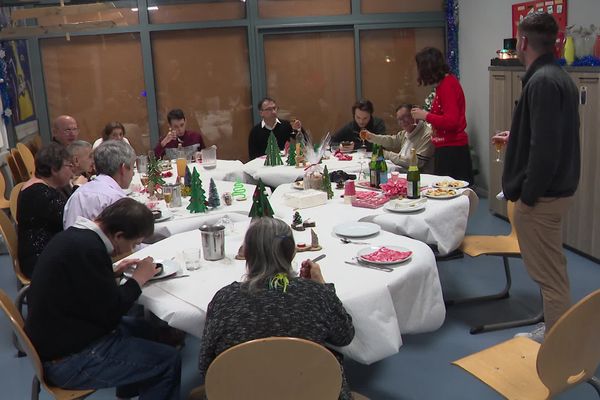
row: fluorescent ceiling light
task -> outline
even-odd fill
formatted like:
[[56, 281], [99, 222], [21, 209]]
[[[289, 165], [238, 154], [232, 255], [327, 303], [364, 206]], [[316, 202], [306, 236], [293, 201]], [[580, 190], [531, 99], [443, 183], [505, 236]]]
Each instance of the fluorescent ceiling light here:
[[[146, 10], [153, 11], [157, 10], [160, 8], [157, 6], [150, 6], [146, 8], [148, 9]], [[138, 11], [138, 8], [131, 8], [131, 11], [136, 12]]]

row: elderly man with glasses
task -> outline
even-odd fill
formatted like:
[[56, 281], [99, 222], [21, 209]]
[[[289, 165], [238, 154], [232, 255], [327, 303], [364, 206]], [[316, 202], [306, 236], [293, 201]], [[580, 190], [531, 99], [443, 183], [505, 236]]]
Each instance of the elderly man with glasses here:
[[297, 133], [303, 132], [301, 121], [294, 119], [291, 122], [286, 120], [280, 120], [277, 115], [278, 107], [276, 103], [273, 99], [266, 97], [259, 102], [257, 106], [260, 115], [262, 119], [260, 123], [254, 126], [250, 132], [248, 144], [249, 152], [249, 159], [251, 160], [266, 154], [267, 141], [271, 132], [274, 134], [279, 148], [284, 149], [286, 142], [296, 138]]
[[74, 118], [68, 115], [61, 115], [56, 118], [53, 122], [52, 131], [52, 140], [66, 147], [78, 139], [79, 130], [77, 122]]

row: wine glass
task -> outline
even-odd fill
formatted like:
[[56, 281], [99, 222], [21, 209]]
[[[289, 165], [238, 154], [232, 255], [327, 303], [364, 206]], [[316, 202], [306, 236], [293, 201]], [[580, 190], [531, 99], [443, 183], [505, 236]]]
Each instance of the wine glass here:
[[171, 207], [172, 198], [173, 192], [173, 187], [171, 187], [167, 185], [166, 185], [162, 187], [163, 191], [163, 197], [167, 207]]
[[[504, 146], [504, 142], [500, 140], [496, 140], [495, 142], [494, 140], [495, 151], [496, 149], [496, 157], [495, 162], [500, 163], [502, 163], [502, 161], [500, 157], [501, 155], [502, 150]], [[495, 132], [497, 136], [499, 134], [503, 131], [498, 130]]]
[[361, 129], [359, 133], [359, 136], [362, 142], [362, 146], [360, 147], [364, 147], [366, 148], [365, 140], [366, 140], [368, 132], [367, 129]]

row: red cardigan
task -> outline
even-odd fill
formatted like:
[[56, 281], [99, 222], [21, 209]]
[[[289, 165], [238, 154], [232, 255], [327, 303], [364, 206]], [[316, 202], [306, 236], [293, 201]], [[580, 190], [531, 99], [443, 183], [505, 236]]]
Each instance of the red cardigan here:
[[434, 129], [434, 134], [432, 138], [432, 142], [436, 147], [459, 146], [468, 145], [468, 137], [465, 131], [466, 125], [465, 109], [466, 107], [464, 94], [461, 86], [458, 80], [454, 75], [448, 74], [441, 80], [436, 89], [435, 97], [432, 103], [430, 112], [427, 114], [426, 121], [430, 123]]

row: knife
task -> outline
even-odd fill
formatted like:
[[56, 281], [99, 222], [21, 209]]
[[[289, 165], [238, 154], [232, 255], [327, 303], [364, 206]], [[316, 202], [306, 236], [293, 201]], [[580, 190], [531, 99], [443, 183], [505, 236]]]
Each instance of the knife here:
[[355, 261], [343, 261], [347, 264], [363, 267], [382, 271], [387, 272], [393, 272], [393, 269], [388, 267], [369, 264], [360, 263]]

